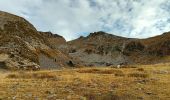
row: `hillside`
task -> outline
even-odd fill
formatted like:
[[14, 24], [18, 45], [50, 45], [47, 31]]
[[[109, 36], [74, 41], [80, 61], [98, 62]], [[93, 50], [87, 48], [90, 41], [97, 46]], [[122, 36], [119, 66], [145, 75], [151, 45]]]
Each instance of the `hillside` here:
[[77, 58], [81, 60], [86, 66], [104, 66], [108, 65], [108, 66], [113, 64], [116, 65], [120, 63], [122, 63], [128, 60], [121, 52], [123, 47], [126, 42], [133, 40], [134, 39], [130, 39], [122, 37], [115, 36], [104, 32], [97, 32], [93, 33], [90, 33], [90, 35], [86, 37], [81, 37], [75, 40], [68, 42], [68, 46], [69, 45], [71, 50], [68, 51], [70, 56], [74, 57], [72, 58]]
[[[4, 12], [0, 12], [0, 60], [0, 66], [3, 66], [4, 68], [15, 69], [31, 69], [36, 70], [40, 68], [49, 68], [54, 68], [67, 66], [67, 62], [69, 62], [70, 58], [66, 55], [62, 53], [58, 50], [57, 49], [53, 49], [51, 45], [50, 46], [50, 41], [45, 40], [48, 38], [47, 35], [42, 35], [42, 33], [37, 31], [34, 27], [34, 26], [24, 19], [18, 16], [14, 15]], [[58, 36], [54, 34], [54, 38], [58, 38]], [[7, 59], [3, 59], [3, 56], [7, 57], [5, 58]]]
[[170, 61], [170, 33], [168, 32], [158, 36], [145, 39], [128, 38], [124, 37], [117, 36], [100, 31], [98, 32], [91, 33], [86, 37], [81, 36], [80, 38], [70, 41], [66, 42], [66, 41], [62, 36], [48, 32], [43, 32], [37, 31], [35, 27], [30, 23], [21, 17], [4, 12], [0, 11], [0, 67], [10, 69], [30, 69], [34, 70], [45, 69], [53, 69], [66, 67], [95, 66], [110, 66], [121, 65], [142, 64], [146, 64], [165, 63]]
[[146, 39], [137, 39], [121, 37], [113, 35], [103, 32], [99, 31], [99, 32], [90, 33], [90, 35], [86, 37], [81, 37], [75, 40], [68, 42], [69, 47], [70, 45], [70, 50], [68, 50], [70, 56], [74, 58], [79, 58], [85, 65], [90, 66], [108, 66], [122, 64], [149, 64], [165, 62], [169, 62], [169, 59], [165, 59], [165, 57], [169, 58], [168, 57], [170, 53], [170, 33], [165, 33], [162, 35]]

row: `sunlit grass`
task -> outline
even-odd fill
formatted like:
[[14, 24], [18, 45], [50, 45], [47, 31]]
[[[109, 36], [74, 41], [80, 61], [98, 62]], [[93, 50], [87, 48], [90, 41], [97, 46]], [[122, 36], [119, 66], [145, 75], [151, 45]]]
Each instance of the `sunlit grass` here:
[[131, 100], [142, 99], [142, 98], [147, 100], [158, 99], [166, 100], [170, 99], [170, 79], [169, 81], [170, 73], [170, 65], [155, 65], [151, 66], [147, 65], [143, 66], [139, 66], [132, 68], [108, 68], [104, 67], [96, 68], [98, 67], [88, 68], [67, 69], [59, 70], [47, 70], [32, 72], [25, 71], [5, 73], [1, 73], [0, 86], [0, 99], [5, 100], [9, 100], [13, 99], [20, 100], [20, 99], [25, 100], [33, 100], [37, 98], [41, 99], [54, 100], [58, 99], [75, 100], [115, 100], [113, 99], [119, 100], [119, 99], [123, 100], [127, 100], [127, 99]]

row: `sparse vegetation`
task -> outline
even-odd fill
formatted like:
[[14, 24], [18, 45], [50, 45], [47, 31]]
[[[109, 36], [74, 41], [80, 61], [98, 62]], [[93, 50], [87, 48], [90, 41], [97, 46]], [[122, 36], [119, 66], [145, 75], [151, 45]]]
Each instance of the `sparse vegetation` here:
[[131, 73], [127, 76], [131, 77], [142, 78], [148, 78], [149, 76], [149, 75], [145, 73], [133, 72], [135, 73]]
[[[74, 100], [128, 100], [126, 99], [132, 100], [136, 100], [142, 98], [148, 100], [156, 99], [167, 100], [170, 98], [169, 93], [170, 95], [170, 82], [169, 80], [170, 74], [168, 74], [170, 70], [169, 65], [157, 65], [155, 66], [138, 66], [138, 68], [121, 68], [121, 69], [101, 67], [102, 68], [79, 68], [75, 69], [53, 70], [48, 70], [32, 72], [22, 71], [18, 72], [14, 72], [7, 74], [0, 74], [1, 78], [0, 83], [0, 99], [5, 100], [11, 99], [15, 98], [17, 100], [38, 99], [57, 100], [55, 99]], [[160, 75], [154, 72], [161, 72]], [[162, 73], [162, 72], [166, 72], [167, 73]]]
[[90, 69], [85, 69], [79, 70], [76, 72], [83, 73], [87, 73], [100, 74], [115, 74], [124, 73], [120, 70], [114, 69], [106, 69], [92, 68], [88, 68]]
[[92, 49], [85, 49], [84, 53], [85, 52], [88, 54], [90, 54], [94, 52]]
[[141, 43], [137, 41], [133, 41], [131, 42], [130, 42], [126, 45], [125, 49], [130, 52], [137, 51], [137, 50], [141, 51], [144, 50], [145, 46]]
[[7, 75], [7, 78], [11, 78], [18, 79], [16, 78], [27, 79], [51, 79], [56, 78], [56, 75], [53, 73], [49, 73], [43, 72], [39, 73], [33, 72], [24, 72], [20, 73], [12, 73]]
[[143, 72], [144, 70], [145, 72], [144, 68], [139, 68], [136, 70], [141, 71]]
[[118, 73], [115, 73], [115, 77], [116, 76], [122, 77], [126, 75], [122, 72]]
[[[170, 37], [169, 33], [146, 39], [134, 39], [117, 36], [100, 31], [92, 33], [88, 36], [73, 40], [68, 42], [62, 37], [58, 35], [54, 35], [50, 32], [39, 32], [26, 20], [20, 17], [0, 11], [0, 51], [1, 55], [0, 64], [0, 75], [0, 100], [139, 100], [170, 100], [170, 64], [146, 65], [140, 65], [143, 64], [150, 64], [160, 62], [170, 62]], [[50, 68], [54, 70], [39, 70], [40, 68], [45, 69]], [[110, 68], [101, 66], [109, 66], [113, 68]], [[130, 64], [140, 64], [138, 65], [128, 65]], [[91, 67], [81, 67], [86, 65]], [[10, 69], [14, 72], [6, 71]], [[60, 71], [56, 69], [60, 67]], [[93, 66], [99, 66], [101, 67], [92, 67]]]

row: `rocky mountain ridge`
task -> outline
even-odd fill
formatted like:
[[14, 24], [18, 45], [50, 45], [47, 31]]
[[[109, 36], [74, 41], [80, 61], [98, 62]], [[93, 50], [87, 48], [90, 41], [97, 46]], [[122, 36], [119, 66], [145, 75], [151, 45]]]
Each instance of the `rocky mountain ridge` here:
[[100, 31], [99, 32], [95, 32], [86, 37], [82, 37], [78, 39], [68, 42], [69, 46], [70, 44], [73, 49], [74, 47], [74, 52], [70, 52], [70, 56], [77, 58], [78, 58], [82, 61], [89, 66], [89, 65], [94, 66], [106, 66], [124, 64], [149, 64], [160, 63], [169, 62], [169, 59], [165, 59], [169, 57], [170, 49], [170, 32], [167, 32], [162, 35], [150, 38], [144, 39], [129, 38], [121, 37], [113, 35]]
[[148, 64], [169, 62], [170, 50], [170, 32], [168, 32], [158, 36], [146, 39], [140, 39], [128, 38], [117, 36], [100, 31], [98, 32], [91, 33], [86, 37], [81, 37], [77, 39], [67, 42], [63, 37], [53, 33], [49, 32], [41, 32], [37, 31], [35, 27], [27, 21], [21, 17], [4, 12], [0, 12], [0, 68], [17, 69], [28, 69], [37, 70], [41, 68], [44, 69], [52, 69], [66, 67], [95, 66], [112, 66], [122, 64]]

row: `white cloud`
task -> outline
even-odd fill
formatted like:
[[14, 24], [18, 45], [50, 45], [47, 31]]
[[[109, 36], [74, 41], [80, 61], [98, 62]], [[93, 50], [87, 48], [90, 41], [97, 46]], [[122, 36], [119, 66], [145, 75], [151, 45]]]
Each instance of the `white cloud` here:
[[[68, 40], [74, 39], [85, 33], [89, 32], [100, 31], [104, 31], [112, 33], [118, 35], [139, 38], [144, 38], [156, 35], [166, 31], [170, 31], [170, 25], [168, 21], [170, 13], [165, 9], [161, 8], [170, 8], [170, 3], [168, 0], [149, 0], [151, 1], [145, 0], [0, 0], [0, 10], [6, 11], [23, 17], [30, 21], [38, 30], [45, 31], [51, 31], [54, 33], [59, 34], [63, 36]], [[169, 6], [168, 3], [169, 2]]]

